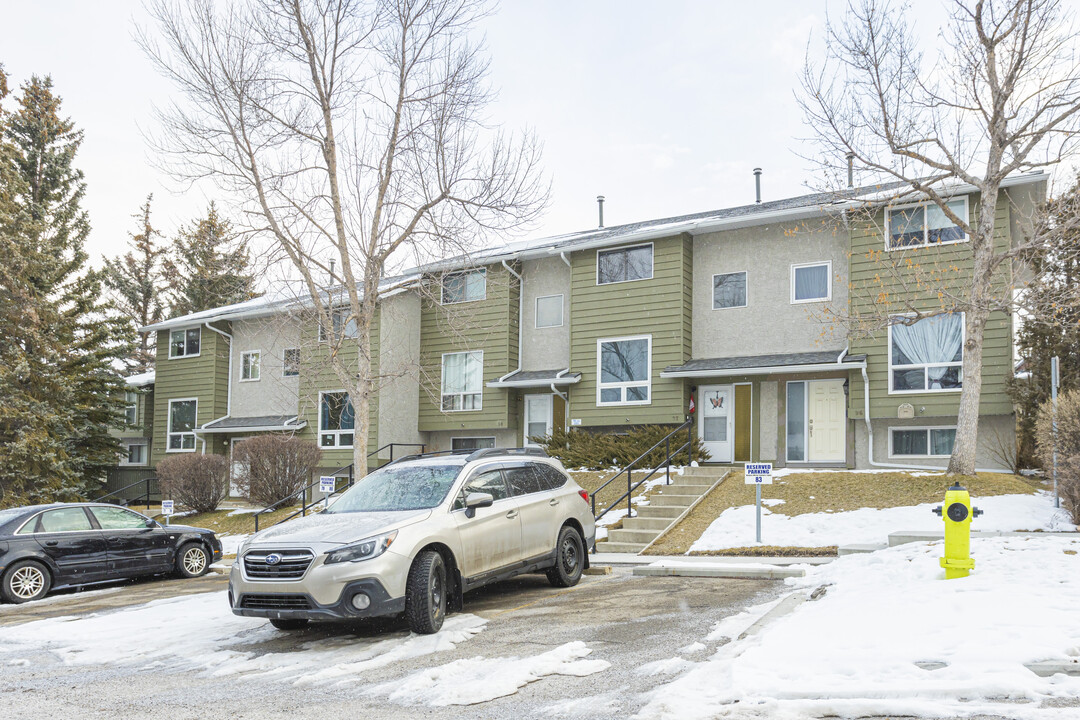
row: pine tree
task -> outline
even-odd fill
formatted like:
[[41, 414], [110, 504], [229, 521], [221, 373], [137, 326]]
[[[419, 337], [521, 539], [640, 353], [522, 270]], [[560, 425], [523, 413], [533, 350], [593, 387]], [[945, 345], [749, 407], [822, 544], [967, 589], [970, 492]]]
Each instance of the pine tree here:
[[51, 79], [34, 77], [22, 86], [15, 111], [0, 117], [0, 246], [4, 260], [0, 265], [0, 386], [0, 501], [5, 505], [36, 501], [79, 498], [95, 488], [107, 467], [115, 465], [119, 448], [108, 429], [123, 422], [124, 385], [112, 367], [124, 350], [120, 324], [108, 318], [108, 307], [101, 303], [102, 276], [88, 267], [84, 245], [91, 226], [81, 204], [86, 191], [83, 174], [72, 164], [83, 137], [71, 121], [60, 116], [60, 98], [53, 94]]
[[[129, 324], [132, 332], [142, 327], [161, 321], [164, 317], [163, 291], [166, 283], [162, 262], [163, 250], [155, 244], [155, 238], [161, 235], [151, 224], [151, 209], [152, 195], [148, 195], [144, 204], [134, 217], [139, 221], [139, 231], [130, 235], [130, 250], [122, 257], [105, 261], [105, 283], [112, 291], [113, 302], [122, 318]], [[130, 357], [125, 359], [127, 369], [132, 372], [146, 372], [153, 369], [155, 360], [155, 338], [153, 333], [139, 335], [134, 351]]]
[[249, 268], [251, 260], [246, 242], [235, 235], [230, 222], [219, 215], [214, 202], [209, 205], [207, 216], [190, 227], [182, 227], [173, 242], [172, 257], [166, 263], [172, 291], [171, 315], [182, 315], [244, 301], [254, 297], [254, 277]]

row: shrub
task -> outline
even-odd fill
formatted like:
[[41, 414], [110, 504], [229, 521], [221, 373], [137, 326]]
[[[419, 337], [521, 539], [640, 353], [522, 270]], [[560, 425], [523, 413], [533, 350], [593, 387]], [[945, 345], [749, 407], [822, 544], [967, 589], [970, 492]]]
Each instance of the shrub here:
[[[550, 456], [558, 458], [567, 468], [607, 469], [613, 466], [624, 467], [667, 435], [677, 426], [648, 425], [636, 427], [625, 433], [593, 432], [573, 429], [569, 430], [557, 430], [550, 435], [539, 439]], [[702, 446], [696, 433], [691, 433], [692, 439], [691, 451], [692, 457], [688, 458], [685, 450], [672, 458], [673, 465], [687, 465], [689, 459], [697, 461], [707, 460], [709, 456]], [[664, 460], [664, 446], [662, 445], [642, 460], [637, 467], [648, 468], [659, 466]], [[671, 448], [675, 449], [685, 443], [686, 434], [684, 430], [671, 439]]]
[[[1072, 391], [1059, 395], [1057, 415], [1057, 450], [1058, 488], [1062, 506], [1069, 513], [1074, 524], [1080, 524], [1080, 391]], [[1048, 401], [1040, 406], [1036, 421], [1035, 432], [1037, 451], [1047, 474], [1052, 473], [1054, 443], [1052, 403]]]
[[238, 468], [237, 485], [252, 503], [267, 506], [291, 495], [297, 494], [308, 484], [321, 459], [321, 451], [314, 442], [281, 435], [262, 435], [242, 441], [235, 446], [233, 459]]
[[201, 513], [214, 511], [228, 492], [228, 482], [229, 460], [223, 456], [189, 453], [167, 457], [158, 463], [157, 468], [159, 486], [163, 495], [169, 495], [191, 510]]

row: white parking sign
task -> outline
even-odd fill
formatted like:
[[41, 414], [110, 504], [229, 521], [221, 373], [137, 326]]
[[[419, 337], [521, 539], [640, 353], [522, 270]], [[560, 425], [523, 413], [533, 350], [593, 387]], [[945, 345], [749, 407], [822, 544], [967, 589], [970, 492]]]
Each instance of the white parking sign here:
[[772, 476], [771, 478], [772, 467], [772, 463], [746, 463], [744, 475], [745, 479], [745, 484], [755, 484], [759, 485], [766, 484], [772, 484]]
[[336, 478], [332, 476], [320, 476], [320, 492], [325, 493], [333, 493], [335, 490]]
[[165, 516], [169, 516], [174, 514], [174, 500], [162, 500], [161, 507], [161, 514]]

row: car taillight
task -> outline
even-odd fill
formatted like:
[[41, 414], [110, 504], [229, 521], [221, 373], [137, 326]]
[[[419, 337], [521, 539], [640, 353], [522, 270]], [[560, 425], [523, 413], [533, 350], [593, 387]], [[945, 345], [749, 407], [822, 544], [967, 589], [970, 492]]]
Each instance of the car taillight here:
[[578, 493], [587, 504], [589, 501], [589, 496], [587, 491], [583, 489], [579, 489]]

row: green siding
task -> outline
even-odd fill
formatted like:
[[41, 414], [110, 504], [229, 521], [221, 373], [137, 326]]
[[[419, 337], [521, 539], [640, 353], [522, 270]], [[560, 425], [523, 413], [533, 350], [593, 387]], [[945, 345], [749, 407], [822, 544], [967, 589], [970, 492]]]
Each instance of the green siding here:
[[[572, 387], [570, 398], [570, 419], [581, 420], [581, 427], [634, 424], [680, 423], [685, 418], [688, 388], [682, 380], [662, 379], [659, 374], [666, 366], [682, 364], [690, 359], [692, 312], [692, 241], [686, 235], [653, 241], [654, 270], [652, 279], [602, 285], [596, 283], [596, 250], [573, 252], [570, 315], [571, 339], [570, 343], [571, 369], [582, 374], [581, 382]], [[649, 405], [597, 406], [597, 340], [604, 338], [652, 334], [651, 401]]]
[[[908, 250], [895, 258], [909, 258], [926, 269], [933, 269], [944, 281], [923, 283], [922, 287], [898, 278], [913, 278], [913, 273], [902, 267], [894, 269], [893, 256], [884, 250], [884, 210], [870, 220], [858, 219], [851, 226], [850, 285], [852, 289], [852, 310], [865, 310], [866, 294], [868, 289], [902, 313], [904, 307], [896, 300], [901, 295], [921, 311], [939, 309], [943, 303], [938, 294], [940, 284], [959, 288], [970, 282], [973, 263], [970, 244], [966, 243]], [[888, 332], [880, 329], [869, 338], [853, 338], [850, 349], [851, 354], [866, 354], [871, 396], [870, 412], [872, 418], [896, 418], [899, 404], [909, 403], [915, 406], [916, 418], [957, 415], [960, 392], [938, 392], [890, 395], [888, 372]], [[980, 412], [987, 415], [1012, 413], [1013, 406], [1005, 391], [1005, 382], [1012, 370], [1012, 328], [1010, 315], [995, 311], [988, 319], [984, 339]], [[1001, 192], [996, 209], [995, 244], [1006, 247], [1009, 242], [1010, 210], [1007, 197]], [[850, 384], [849, 417], [862, 419], [864, 414], [864, 388], [861, 376]], [[972, 194], [969, 198], [969, 213], [973, 221], [976, 216], [978, 196]]]
[[[504, 389], [488, 388], [485, 384], [515, 370], [518, 360], [519, 306], [520, 290], [518, 280], [499, 264], [487, 267], [487, 291], [485, 300], [442, 306], [435, 299], [439, 289], [433, 280], [431, 290], [421, 302], [420, 338], [422, 377], [419, 390], [419, 431], [429, 431], [517, 428], [518, 420], [513, 394]], [[440, 409], [442, 354], [461, 351], [483, 351], [483, 373], [482, 410], [444, 412]], [[515, 271], [520, 273], [520, 266], [514, 266]]]

